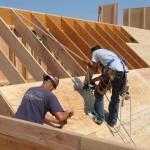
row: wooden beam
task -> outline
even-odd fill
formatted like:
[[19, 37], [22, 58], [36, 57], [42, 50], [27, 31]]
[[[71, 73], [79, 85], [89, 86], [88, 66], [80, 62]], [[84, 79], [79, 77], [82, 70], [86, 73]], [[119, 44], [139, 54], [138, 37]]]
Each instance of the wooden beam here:
[[[117, 143], [115, 142], [107, 141], [103, 139], [99, 139], [91, 137], [81, 137], [81, 149], [79, 150], [92, 150], [90, 149], [99, 150], [139, 150], [141, 149], [133, 146], [122, 144]], [[144, 150], [143, 148], [142, 150]]]
[[74, 20], [74, 28], [77, 33], [87, 42], [90, 46], [91, 47], [97, 43], [97, 42], [84, 28], [83, 26], [82, 28], [82, 26], [79, 21], [78, 23], [78, 20]]
[[[133, 57], [134, 57], [135, 60], [139, 63], [140, 63], [140, 65], [141, 67], [139, 68], [145, 68], [150, 66], [138, 55], [136, 54], [138, 53], [136, 53], [122, 40], [118, 34], [114, 32], [112, 27], [110, 26], [105, 25], [104, 30], [109, 33], [109, 36], [110, 34], [112, 38], [116, 40], [119, 45], [121, 45], [122, 48], [126, 50], [126, 52], [127, 52]], [[134, 69], [138, 69], [138, 67], [133, 65], [131, 66], [134, 66]]]
[[130, 44], [130, 41], [123, 33], [119, 31], [117, 27], [114, 25], [113, 24], [112, 29], [124, 42], [129, 42]]
[[38, 39], [29, 29], [23, 22], [20, 17], [19, 17], [15, 11], [13, 11], [13, 17], [14, 23], [16, 27], [16, 29], [19, 33], [30, 46], [34, 51], [41, 59], [47, 66], [50, 69], [51, 73], [56, 74], [60, 77], [63, 78], [68, 77], [70, 76], [61, 65], [57, 60], [48, 50], [42, 43], [42, 42], [38, 40]]
[[34, 79], [38, 81], [42, 80], [42, 76], [45, 72], [46, 73], [33, 57], [31, 55], [21, 42], [20, 42], [4, 21], [0, 18], [0, 35], [8, 45], [14, 52], [18, 58], [24, 65], [33, 77]]
[[61, 28], [70, 39], [75, 43], [86, 56], [90, 59], [91, 59], [90, 55], [91, 57], [90, 45], [76, 32], [69, 24], [65, 18], [62, 18], [61, 23], [62, 21], [62, 25]]
[[11, 84], [13, 84], [26, 83], [26, 81], [20, 73], [19, 75], [19, 73], [11, 62], [7, 57], [2, 51], [0, 48], [0, 61], [1, 59], [0, 64], [0, 69]]
[[88, 33], [96, 40], [97, 40], [100, 45], [104, 48], [112, 49], [113, 51], [114, 48], [100, 35], [93, 27], [90, 23], [91, 22], [86, 22], [85, 24], [85, 28]]
[[[60, 22], [56, 21], [56, 17], [54, 20], [53, 18], [55, 17], [47, 16], [47, 27], [48, 27], [50, 32], [56, 37], [54, 38], [57, 38], [59, 42], [60, 42], [72, 51], [71, 53], [68, 49], [69, 54], [80, 64], [80, 68], [81, 67], [85, 70], [87, 70], [87, 66], [82, 62], [80, 58], [76, 57], [79, 56], [83, 59], [87, 60], [91, 61], [90, 60], [79, 48], [64, 32], [62, 32], [61, 28], [58, 23]], [[58, 21], [61, 18], [57, 18]], [[74, 53], [77, 55], [72, 54]]]
[[102, 28], [97, 24], [96, 24], [95, 28], [98, 33], [104, 38], [105, 38], [110, 45], [112, 45], [113, 48], [114, 46], [114, 50], [115, 48], [117, 52], [120, 53], [120, 56], [126, 59], [128, 67], [133, 69], [134, 68], [133, 66], [139, 67], [140, 69], [141, 65], [135, 60], [134, 60], [133, 56], [120, 46], [117, 42], [118, 41], [116, 41]]
[[65, 131], [59, 130], [61, 129], [56, 129], [52, 127], [45, 127], [42, 125], [25, 121], [18, 119], [8, 117], [0, 115], [0, 123], [1, 125], [0, 136], [3, 135], [7, 136], [12, 137], [17, 140], [18, 139], [20, 139], [22, 143], [27, 144], [27, 143], [31, 145], [36, 148], [40, 147], [47, 148], [54, 150], [54, 149], [57, 150], [61, 148], [61, 149], [70, 150], [76, 150], [79, 148], [80, 138], [81, 134], [77, 134]]
[[0, 111], [0, 115], [9, 116], [11, 117], [14, 113], [13, 107], [12, 107], [6, 99], [5, 96], [4, 97], [1, 91], [0, 92], [0, 107], [1, 105]]
[[[54, 36], [53, 38], [53, 35], [48, 32], [44, 26], [39, 22], [35, 16], [33, 16], [33, 20], [34, 24], [36, 24], [35, 28], [34, 29], [36, 33], [38, 33], [42, 39], [42, 40], [44, 44], [49, 50], [53, 52], [55, 57], [60, 61], [63, 66], [71, 75], [72, 76], [77, 76], [84, 75], [85, 73], [85, 72], [82, 68], [68, 52], [62, 45], [60, 45], [62, 44], [57, 42], [57, 38], [56, 41]], [[56, 30], [55, 32], [57, 32]], [[72, 67], [73, 66], [75, 67]]]

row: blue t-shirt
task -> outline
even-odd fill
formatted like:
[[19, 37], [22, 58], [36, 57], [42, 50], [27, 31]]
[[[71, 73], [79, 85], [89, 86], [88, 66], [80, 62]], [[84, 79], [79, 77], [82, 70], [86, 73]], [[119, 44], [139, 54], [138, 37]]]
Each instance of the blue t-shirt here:
[[19, 107], [17, 111], [14, 115], [13, 117], [16, 118], [33, 122], [42, 124], [44, 121], [44, 117], [47, 112], [49, 112], [53, 115], [57, 112], [62, 112], [64, 111], [57, 98], [53, 93], [45, 88], [41, 87], [33, 87], [27, 90], [27, 91], [24, 96], [20, 106]]

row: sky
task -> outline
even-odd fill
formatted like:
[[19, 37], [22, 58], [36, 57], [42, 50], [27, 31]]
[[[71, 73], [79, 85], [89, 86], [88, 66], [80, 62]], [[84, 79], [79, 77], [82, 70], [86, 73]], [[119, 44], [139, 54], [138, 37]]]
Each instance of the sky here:
[[68, 17], [75, 18], [92, 21], [97, 21], [98, 19], [98, 9], [100, 5], [114, 4], [117, 3], [118, 5], [118, 24], [121, 25], [122, 25], [123, 15], [123, 10], [127, 8], [133, 8], [150, 7], [150, 0], [0, 0], [0, 7], [9, 7], [17, 9], [27, 10], [32, 11], [49, 14], [54, 15], [64, 16]]

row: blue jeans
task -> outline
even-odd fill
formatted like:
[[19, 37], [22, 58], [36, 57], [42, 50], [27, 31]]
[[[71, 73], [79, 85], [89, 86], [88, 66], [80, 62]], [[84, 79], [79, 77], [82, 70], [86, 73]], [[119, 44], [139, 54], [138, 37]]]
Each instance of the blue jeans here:
[[[109, 124], [114, 125], [116, 124], [118, 116], [119, 104], [119, 91], [122, 85], [122, 80], [114, 79], [114, 81], [112, 81], [112, 90], [111, 101], [110, 99], [108, 110], [109, 110], [108, 119]], [[95, 111], [100, 119], [103, 120], [105, 119], [104, 104], [104, 99], [103, 95], [99, 94], [96, 90], [94, 93], [95, 98], [95, 102], [94, 107]]]

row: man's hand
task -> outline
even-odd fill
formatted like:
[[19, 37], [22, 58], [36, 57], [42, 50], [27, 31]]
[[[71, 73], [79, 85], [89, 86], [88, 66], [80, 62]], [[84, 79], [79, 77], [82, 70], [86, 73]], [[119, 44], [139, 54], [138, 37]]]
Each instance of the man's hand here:
[[66, 110], [66, 111], [68, 114], [68, 118], [74, 115], [74, 112], [71, 110]]

